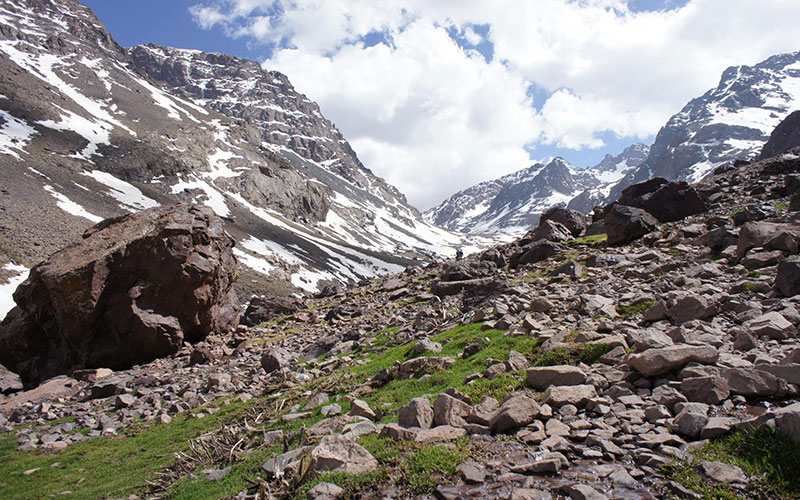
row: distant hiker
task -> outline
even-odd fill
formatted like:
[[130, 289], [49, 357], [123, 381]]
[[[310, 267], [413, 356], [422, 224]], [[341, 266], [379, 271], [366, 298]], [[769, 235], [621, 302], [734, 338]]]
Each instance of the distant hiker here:
[[458, 248], [457, 247], [455, 256], [456, 260], [461, 260], [463, 257], [463, 252], [461, 248]]

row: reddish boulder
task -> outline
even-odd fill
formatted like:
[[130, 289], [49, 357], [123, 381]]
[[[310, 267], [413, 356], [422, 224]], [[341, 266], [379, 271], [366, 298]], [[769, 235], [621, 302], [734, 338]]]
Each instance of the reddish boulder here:
[[55, 375], [81, 368], [106, 367], [117, 370], [175, 353], [185, 341], [196, 342], [213, 332], [228, 331], [236, 327], [239, 312], [233, 286], [237, 273], [237, 263], [232, 251], [235, 241], [225, 232], [222, 220], [207, 207], [176, 204], [105, 220], [86, 231], [82, 240], [59, 251], [32, 269], [29, 278], [13, 293], [17, 305], [0, 325], [0, 361], [28, 382], [39, 382]]

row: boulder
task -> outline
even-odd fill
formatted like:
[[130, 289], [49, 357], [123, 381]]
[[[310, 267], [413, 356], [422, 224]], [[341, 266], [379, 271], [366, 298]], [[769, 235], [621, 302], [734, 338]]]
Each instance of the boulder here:
[[628, 360], [628, 364], [647, 377], [651, 377], [667, 373], [678, 369], [692, 361], [704, 364], [714, 364], [720, 356], [717, 349], [711, 346], [676, 345], [660, 349], [650, 349], [642, 353], [631, 355]]
[[13, 298], [17, 305], [0, 325], [0, 362], [27, 381], [36, 382], [79, 368], [107, 367], [118, 370], [176, 353], [185, 341], [198, 342], [213, 332], [227, 332], [237, 327], [239, 312], [233, 284], [237, 274], [237, 263], [233, 253], [234, 240], [224, 229], [223, 222], [209, 207], [179, 204], [149, 209], [103, 221], [88, 230], [80, 241], [57, 252], [31, 270], [28, 279], [17, 288]]
[[794, 325], [786, 319], [783, 315], [778, 312], [773, 311], [765, 314], [746, 322], [744, 326], [748, 328], [752, 333], [758, 337], [765, 336], [773, 339], [782, 340], [792, 338], [797, 335], [797, 331]]
[[749, 397], [759, 397], [782, 396], [786, 395], [789, 391], [789, 387], [786, 381], [777, 377], [770, 373], [756, 368], [742, 367], [735, 368], [725, 368], [721, 370], [721, 376], [727, 381], [731, 393]]
[[650, 214], [644, 210], [637, 208], [618, 204], [614, 204], [608, 210], [604, 218], [608, 245], [622, 245], [633, 241], [653, 231], [657, 228], [658, 221]]
[[681, 296], [667, 304], [666, 315], [676, 323], [681, 323], [697, 319], [705, 319], [715, 315], [717, 311], [715, 306], [704, 296], [689, 293]]
[[335, 434], [323, 437], [318, 445], [312, 449], [310, 454], [312, 471], [318, 474], [326, 472], [341, 472], [349, 474], [356, 474], [378, 469], [378, 461], [363, 447], [344, 436]]
[[796, 256], [791, 256], [785, 261], [779, 263], [777, 268], [776, 283], [776, 287], [780, 294], [787, 297], [791, 297], [800, 294], [800, 257]]
[[795, 404], [779, 409], [775, 411], [775, 419], [777, 428], [782, 432], [790, 437], [800, 445], [800, 403], [795, 403]]
[[557, 206], [553, 206], [544, 212], [540, 217], [540, 226], [546, 221], [551, 221], [559, 223], [568, 230], [572, 237], [579, 237], [586, 231], [586, 216], [580, 212]]
[[398, 411], [398, 424], [405, 427], [418, 427], [422, 429], [427, 429], [432, 426], [434, 418], [434, 412], [428, 399], [423, 397], [411, 399], [408, 405], [401, 407]]
[[729, 397], [730, 393], [730, 388], [726, 380], [716, 375], [710, 376], [693, 377], [682, 380], [680, 389], [690, 402], [698, 402], [715, 405], [720, 403]]
[[689, 216], [703, 213], [708, 209], [693, 187], [683, 181], [669, 182], [662, 178], [654, 178], [631, 186], [623, 190], [618, 200], [618, 204], [639, 208], [651, 214], [660, 222], [672, 222], [681, 220]]
[[[762, 247], [766, 247], [767, 242], [772, 240], [779, 234], [784, 232], [794, 236], [796, 238], [800, 233], [800, 224], [792, 223], [782, 223], [762, 222], [747, 222], [740, 228], [736, 252], [737, 257], [741, 259], [751, 248]], [[774, 248], [777, 250], [781, 248]]]
[[698, 466], [699, 470], [702, 474], [713, 482], [718, 483], [730, 483], [747, 484], [747, 478], [742, 469], [736, 466], [714, 461], [703, 461]]
[[261, 355], [261, 365], [265, 370], [268, 373], [281, 369], [290, 361], [291, 357], [290, 353], [284, 349], [279, 347], [270, 347]]
[[268, 295], [266, 296], [253, 296], [244, 313], [242, 320], [242, 324], [249, 326], [255, 326], [265, 322], [269, 321], [278, 316], [292, 314], [302, 309], [304, 306], [303, 300], [293, 297], [289, 297], [274, 295]]
[[525, 393], [515, 393], [504, 400], [499, 409], [489, 424], [490, 431], [493, 433], [501, 433], [516, 430], [530, 423], [539, 415], [540, 409], [539, 405], [533, 397]]
[[761, 152], [757, 159], [760, 160], [778, 156], [794, 148], [800, 147], [800, 111], [794, 111], [783, 119], [775, 128], [772, 132], [768, 141], [763, 147]]
[[547, 259], [561, 252], [563, 248], [557, 244], [549, 241], [542, 240], [522, 246], [519, 251], [512, 256], [509, 264], [510, 268], [514, 269], [526, 264], [539, 262]]
[[698, 438], [708, 421], [708, 412], [709, 408], [707, 404], [699, 403], [685, 403], [682, 409], [675, 417], [673, 421], [675, 429], [680, 434], [692, 438]]
[[571, 386], [550, 386], [543, 395], [542, 403], [557, 407], [568, 405], [573, 405], [577, 407], [581, 407], [585, 406], [587, 402], [598, 396], [593, 385], [573, 385]]
[[575, 366], [563, 365], [558, 366], [540, 367], [529, 368], [526, 373], [527, 382], [533, 388], [539, 390], [544, 390], [552, 385], [557, 386], [561, 386], [580, 385], [586, 383], [586, 373], [581, 369]]
[[536, 241], [543, 240], [555, 242], [560, 242], [572, 239], [572, 236], [569, 230], [563, 225], [552, 220], [546, 220], [541, 222], [536, 229], [528, 233], [525, 237]]
[[433, 418], [434, 424], [438, 426], [443, 425], [448, 425], [454, 427], [465, 427], [466, 421], [473, 408], [468, 404], [447, 394], [443, 393], [436, 398], [433, 407]]

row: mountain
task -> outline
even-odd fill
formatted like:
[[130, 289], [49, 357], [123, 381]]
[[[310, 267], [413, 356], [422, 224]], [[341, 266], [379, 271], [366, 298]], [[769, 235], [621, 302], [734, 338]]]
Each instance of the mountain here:
[[438, 206], [424, 213], [426, 220], [441, 227], [473, 234], [492, 233], [518, 234], [537, 224], [541, 213], [553, 205], [562, 204], [583, 212], [588, 212], [607, 196], [610, 187], [646, 159], [648, 148], [640, 143], [627, 148], [617, 156], [608, 155], [597, 165], [589, 169], [578, 169], [559, 157], [546, 164], [537, 163], [527, 168], [494, 180], [483, 182], [453, 195]]
[[153, 46], [125, 49], [116, 43], [90, 9], [72, 0], [30, 0], [0, 3], [0, 154], [4, 170], [0, 194], [0, 278], [13, 278], [62, 246], [79, 238], [85, 229], [104, 218], [181, 200], [206, 204], [227, 221], [227, 229], [238, 241], [235, 251], [242, 265], [240, 287], [252, 292], [267, 286], [287, 293], [298, 288], [314, 291], [327, 282], [348, 282], [399, 269], [432, 255], [451, 254], [470, 243], [464, 237], [429, 225], [398, 191], [364, 167], [340, 132], [321, 113], [318, 106], [293, 88], [286, 75], [263, 70], [259, 64], [230, 56]]
[[738, 159], [752, 159], [757, 156], [777, 125], [793, 111], [800, 107], [800, 51], [792, 53], [775, 55], [753, 66], [742, 65], [730, 67], [724, 71], [718, 85], [701, 96], [689, 101], [680, 112], [671, 117], [657, 135], [646, 161], [620, 181], [611, 192], [612, 200], [627, 186], [651, 177], [663, 177], [669, 180], [699, 181], [710, 175], [717, 166]]

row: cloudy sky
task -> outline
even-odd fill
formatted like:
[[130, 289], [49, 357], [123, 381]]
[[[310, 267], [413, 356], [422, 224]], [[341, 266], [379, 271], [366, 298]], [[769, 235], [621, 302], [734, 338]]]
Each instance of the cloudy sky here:
[[262, 61], [265, 67], [286, 73], [297, 89], [316, 101], [354, 147], [365, 166], [398, 187], [418, 209], [428, 209], [462, 188], [518, 170], [553, 156], [562, 156], [579, 167], [592, 166], [607, 153], [616, 154], [632, 142], [650, 143], [661, 126], [689, 100], [716, 85], [723, 70], [730, 65], [754, 64], [773, 54], [800, 50], [797, 27], [800, 5], [797, 0], [193, 0], [137, 0], [123, 1], [92, 0], [88, 2], [121, 45], [152, 41], [175, 46], [225, 52]]

